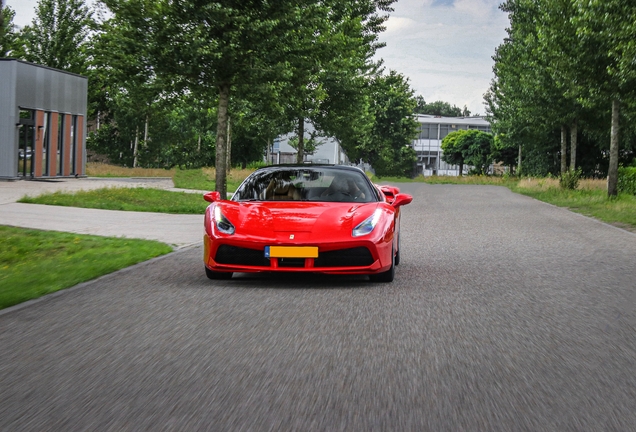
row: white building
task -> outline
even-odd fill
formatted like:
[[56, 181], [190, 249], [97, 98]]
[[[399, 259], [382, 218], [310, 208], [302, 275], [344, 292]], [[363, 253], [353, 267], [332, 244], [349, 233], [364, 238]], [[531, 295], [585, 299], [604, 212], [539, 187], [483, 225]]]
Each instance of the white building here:
[[[317, 137], [316, 140], [319, 143], [313, 155], [305, 155], [304, 159], [306, 163], [335, 164], [338, 165], [349, 165], [349, 159], [336, 139], [329, 137]], [[296, 149], [289, 145], [289, 140], [297, 136], [295, 132], [276, 138], [273, 143], [269, 156], [268, 164], [281, 164], [296, 163], [297, 153]], [[305, 139], [309, 139], [314, 129], [310, 122], [305, 122]]]
[[[475, 129], [487, 132], [491, 132], [490, 124], [481, 117], [445, 117], [421, 114], [417, 114], [416, 119], [420, 123], [419, 130], [419, 134], [413, 142], [413, 145], [418, 157], [415, 175], [423, 174], [424, 176], [439, 175], [448, 175], [455, 176], [459, 174], [459, 166], [455, 165], [450, 165], [441, 160], [442, 151], [441, 146], [442, 140], [450, 133], [459, 130]], [[464, 167], [465, 173], [470, 168], [466, 166]]]

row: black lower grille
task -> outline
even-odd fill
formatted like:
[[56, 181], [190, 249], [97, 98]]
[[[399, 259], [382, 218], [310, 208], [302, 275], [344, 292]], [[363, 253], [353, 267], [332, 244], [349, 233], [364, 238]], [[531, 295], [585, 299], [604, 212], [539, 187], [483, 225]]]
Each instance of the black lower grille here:
[[321, 252], [314, 262], [314, 267], [338, 267], [361, 266], [369, 266], [374, 262], [373, 258], [369, 250], [365, 247], [358, 247], [356, 248], [343, 249], [326, 252]]
[[304, 267], [305, 265], [305, 258], [278, 258], [278, 266], [281, 267]]
[[265, 251], [238, 247], [229, 245], [220, 245], [216, 253], [215, 261], [220, 264], [257, 266], [270, 266], [270, 260], [264, 257], [264, 252]]

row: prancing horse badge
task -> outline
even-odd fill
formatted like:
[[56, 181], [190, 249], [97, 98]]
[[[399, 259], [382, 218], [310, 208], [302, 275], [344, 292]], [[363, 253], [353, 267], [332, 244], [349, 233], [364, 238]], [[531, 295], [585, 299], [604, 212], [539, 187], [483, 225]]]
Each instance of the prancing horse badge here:
[[294, 239], [294, 234], [290, 234], [290, 238], [289, 236], [290, 239]]

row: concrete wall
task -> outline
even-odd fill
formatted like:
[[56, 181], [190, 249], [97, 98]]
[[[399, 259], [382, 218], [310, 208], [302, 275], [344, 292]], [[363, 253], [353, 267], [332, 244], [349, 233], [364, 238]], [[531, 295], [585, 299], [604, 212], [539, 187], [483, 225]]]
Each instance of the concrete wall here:
[[[31, 109], [40, 112], [46, 111], [55, 113], [55, 119], [59, 113], [78, 116], [78, 163], [80, 169], [74, 170], [79, 174], [84, 174], [86, 154], [85, 149], [88, 80], [84, 77], [58, 70], [13, 59], [0, 59], [0, 177], [7, 178], [17, 178], [18, 138], [20, 134], [16, 125], [19, 120], [19, 109]], [[56, 176], [54, 170], [50, 176]], [[57, 141], [51, 148], [56, 148]], [[48, 158], [51, 164], [53, 158]], [[37, 122], [38, 127], [43, 123]], [[69, 171], [64, 167], [63, 172]], [[61, 156], [66, 159], [65, 155]]]

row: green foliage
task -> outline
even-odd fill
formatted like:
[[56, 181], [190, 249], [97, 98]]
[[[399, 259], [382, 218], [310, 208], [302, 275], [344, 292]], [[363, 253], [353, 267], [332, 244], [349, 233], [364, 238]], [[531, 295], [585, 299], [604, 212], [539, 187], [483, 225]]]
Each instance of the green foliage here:
[[359, 157], [369, 162], [375, 170], [378, 176], [411, 176], [416, 158], [416, 153], [410, 144], [417, 133], [418, 124], [412, 115], [415, 104], [415, 100], [407, 78], [394, 71], [390, 71], [388, 75], [380, 75], [374, 78], [370, 84], [370, 94], [372, 95], [370, 103], [370, 110], [374, 118], [373, 126], [365, 141], [359, 144], [354, 151]]
[[73, 193], [56, 192], [35, 197], [24, 197], [19, 202], [28, 203], [114, 210], [152, 212], [179, 214], [203, 214], [208, 204], [197, 194], [164, 191], [158, 189], [140, 188], [104, 188], [88, 191], [80, 191]]
[[441, 147], [443, 151], [442, 158], [446, 163], [460, 166], [460, 176], [463, 171], [464, 163], [474, 167], [474, 173], [479, 174], [486, 174], [493, 159], [492, 155], [493, 151], [493, 135], [482, 131], [474, 130], [458, 130], [447, 135], [442, 141]]
[[507, 137], [506, 134], [502, 133], [494, 136], [492, 148], [492, 157], [494, 162], [501, 162], [505, 165], [512, 167], [518, 163], [518, 145]]
[[13, 20], [15, 16], [15, 12], [8, 6], [3, 6], [3, 2], [0, 2], [0, 58], [5, 57], [11, 57], [12, 53], [16, 46], [16, 40], [17, 36], [15, 31], [15, 27]]
[[463, 155], [466, 149], [462, 146], [468, 143], [458, 139], [468, 131], [464, 130], [458, 130], [450, 133], [442, 140], [441, 147], [443, 151], [442, 156], [442, 160], [451, 165], [459, 165], [459, 176], [463, 175], [463, 169], [465, 156]]
[[468, 130], [459, 137], [457, 145], [463, 149], [464, 161], [467, 164], [473, 166], [477, 174], [487, 174], [489, 167], [492, 162], [492, 157], [493, 135], [482, 131], [474, 130]]
[[114, 238], [34, 230], [0, 226], [0, 241], [3, 246], [0, 250], [0, 309], [4, 308], [87, 281], [148, 259], [168, 253], [172, 250], [170, 246], [154, 241]]
[[574, 190], [578, 188], [582, 173], [583, 172], [579, 169], [573, 171], [569, 170], [562, 174], [559, 179], [560, 188], [565, 189]]
[[618, 192], [621, 193], [636, 195], [636, 167], [620, 167], [618, 170]]
[[94, 25], [91, 12], [83, 0], [39, 0], [36, 9], [36, 13], [31, 25], [26, 26], [19, 32], [20, 46], [16, 48], [16, 55], [28, 61], [39, 64], [80, 74], [86, 71], [87, 52], [86, 51], [90, 32]]
[[[494, 157], [510, 165], [520, 146], [522, 147], [522, 173], [535, 175], [558, 174], [560, 170], [559, 160], [561, 155], [560, 134], [561, 127], [572, 128], [576, 121], [576, 166], [581, 167], [585, 176], [607, 176], [609, 163], [607, 158], [610, 141], [610, 115], [612, 98], [618, 97], [621, 102], [621, 146], [624, 150], [617, 155], [621, 159], [633, 157], [635, 132], [633, 119], [636, 114], [636, 106], [633, 102], [636, 75], [633, 36], [636, 25], [636, 7], [628, 2], [612, 1], [506, 0], [500, 8], [509, 14], [510, 24], [508, 36], [496, 50], [494, 70], [495, 76], [485, 97], [493, 130], [500, 139], [495, 145]], [[571, 148], [564, 156], [572, 158], [573, 153]], [[569, 145], [573, 144], [568, 133]]]
[[417, 104], [414, 112], [417, 114], [424, 114], [448, 117], [467, 117], [471, 115], [470, 111], [468, 110], [466, 106], [462, 109], [454, 105], [451, 106], [448, 102], [441, 101], [437, 101], [427, 104], [422, 96], [418, 95], [416, 98]]

